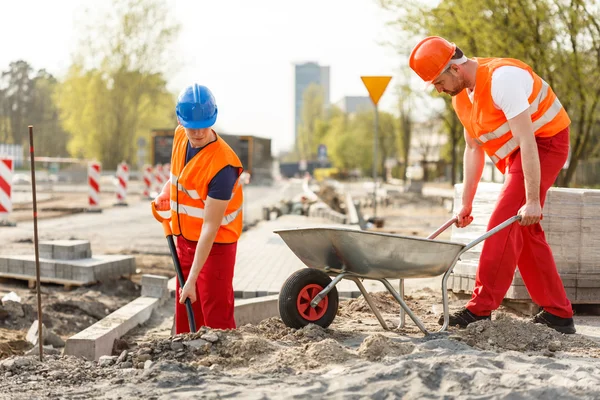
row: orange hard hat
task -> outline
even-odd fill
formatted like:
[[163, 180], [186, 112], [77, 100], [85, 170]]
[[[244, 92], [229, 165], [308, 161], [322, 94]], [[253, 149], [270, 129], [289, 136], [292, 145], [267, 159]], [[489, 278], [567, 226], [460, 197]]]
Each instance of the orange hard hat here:
[[410, 55], [409, 62], [410, 68], [418, 74], [425, 83], [430, 83], [434, 80], [446, 69], [456, 50], [456, 45], [438, 36], [430, 36], [422, 40], [415, 46]]

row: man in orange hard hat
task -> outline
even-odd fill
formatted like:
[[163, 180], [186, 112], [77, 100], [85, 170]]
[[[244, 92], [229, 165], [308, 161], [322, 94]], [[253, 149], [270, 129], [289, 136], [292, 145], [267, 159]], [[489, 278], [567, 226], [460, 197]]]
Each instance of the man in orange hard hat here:
[[409, 65], [425, 82], [434, 85], [437, 91], [450, 94], [455, 112], [463, 125], [466, 144], [464, 156], [464, 186], [461, 209], [457, 216], [457, 227], [465, 227], [472, 222], [472, 203], [483, 171], [485, 154], [489, 156], [499, 170], [506, 175], [502, 191], [490, 218], [488, 230], [516, 214], [521, 216], [520, 225], [512, 225], [489, 238], [484, 243], [479, 262], [473, 295], [466, 307], [450, 316], [450, 324], [465, 327], [472, 322], [491, 318], [491, 312], [498, 308], [512, 282], [517, 264], [532, 300], [542, 307], [542, 311], [534, 317], [533, 321], [547, 325], [562, 333], [575, 333], [571, 303], [567, 297], [551, 251], [539, 222], [547, 190], [552, 186], [568, 157], [570, 119], [551, 87], [526, 64], [518, 60], [506, 58], [467, 58], [457, 46], [441, 37], [426, 37], [416, 45], [410, 56]]

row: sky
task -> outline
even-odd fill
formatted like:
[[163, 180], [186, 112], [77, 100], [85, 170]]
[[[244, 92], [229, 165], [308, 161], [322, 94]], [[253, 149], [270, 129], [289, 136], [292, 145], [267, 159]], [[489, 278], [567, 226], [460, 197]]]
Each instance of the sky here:
[[[346, 96], [368, 95], [360, 75], [390, 75], [394, 77], [379, 103], [380, 110], [395, 112], [396, 98], [392, 85], [400, 83], [399, 66], [406, 63], [393, 47], [382, 43], [396, 41], [397, 31], [385, 24], [395, 16], [380, 8], [375, 0], [167, 0], [172, 7], [172, 16], [183, 25], [175, 47], [178, 69], [167, 78], [169, 90], [176, 93], [190, 83], [197, 82], [208, 86], [214, 94], [219, 108], [218, 128], [224, 133], [253, 135], [272, 138], [274, 153], [288, 149], [293, 145], [294, 125], [294, 63], [311, 61], [330, 66], [330, 99], [333, 104]], [[86, 8], [105, 7], [109, 2], [102, 0], [32, 0], [20, 2], [0, 0], [0, 35], [3, 39], [0, 54], [0, 70], [5, 70], [11, 61], [23, 59], [37, 69], [44, 68], [60, 79], [70, 65], [77, 41], [76, 22]]]

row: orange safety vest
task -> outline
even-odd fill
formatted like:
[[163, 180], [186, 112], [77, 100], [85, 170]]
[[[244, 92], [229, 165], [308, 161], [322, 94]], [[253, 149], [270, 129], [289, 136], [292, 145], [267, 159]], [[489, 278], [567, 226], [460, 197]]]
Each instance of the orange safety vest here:
[[[198, 241], [204, 220], [204, 212], [205, 202], [208, 196], [208, 186], [217, 173], [227, 166], [239, 167], [238, 177], [243, 171], [241, 162], [233, 150], [222, 138], [217, 135], [217, 140], [208, 144], [185, 165], [185, 162], [188, 140], [183, 127], [179, 125], [176, 130], [173, 143], [170, 180], [171, 186], [170, 195], [172, 232], [176, 235], [181, 235], [185, 238], [192, 241]], [[243, 200], [242, 189], [238, 178], [214, 243], [232, 243], [237, 241], [241, 235], [243, 224], [242, 206]]]
[[526, 64], [516, 59], [502, 58], [474, 58], [478, 65], [476, 76], [475, 90], [472, 103], [469, 98], [466, 90], [453, 97], [452, 103], [458, 117], [469, 135], [477, 141], [501, 172], [505, 173], [508, 157], [519, 148], [517, 141], [514, 139], [507, 120], [502, 110], [497, 109], [494, 105], [491, 92], [492, 73], [498, 68], [504, 66], [514, 66], [527, 70], [532, 76], [534, 81], [532, 93], [528, 100], [530, 105], [529, 110], [533, 124], [535, 136], [550, 137], [567, 128], [571, 122], [569, 116], [550, 86], [542, 79]]

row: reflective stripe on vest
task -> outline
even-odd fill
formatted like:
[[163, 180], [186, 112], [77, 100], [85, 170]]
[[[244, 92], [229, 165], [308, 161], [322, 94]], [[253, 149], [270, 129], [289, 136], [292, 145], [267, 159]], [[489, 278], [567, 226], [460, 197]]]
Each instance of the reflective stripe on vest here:
[[187, 189], [180, 184], [178, 182], [178, 177], [173, 174], [171, 174], [171, 184], [175, 184], [176, 181], [177, 183], [177, 189], [182, 192], [184, 193], [192, 199], [196, 200], [200, 200], [201, 198], [197, 191], [195, 190]]
[[[187, 205], [178, 204], [176, 201], [171, 200], [171, 210], [192, 217], [204, 220], [204, 209]], [[238, 209], [229, 214], [224, 216], [221, 223], [221, 226], [227, 225], [233, 221], [239, 215], [242, 210], [243, 206], [240, 206]]]
[[[539, 119], [534, 122], [534, 132], [546, 123], [551, 121], [558, 113], [562, 106], [557, 97], [551, 107]], [[511, 131], [507, 120], [506, 122], [493, 131], [482, 135], [475, 139], [480, 145], [491, 140], [497, 139]], [[539, 105], [548, 95], [549, 85], [542, 79], [542, 86], [540, 91], [528, 109], [531, 116], [538, 111]], [[553, 110], [558, 102], [558, 109], [554, 111], [552, 118], [536, 127], [536, 123], [544, 118], [553, 111]]]
[[[533, 122], [533, 131], [535, 132], [541, 128], [541, 127], [550, 122], [555, 118], [562, 109], [562, 105], [557, 97], [554, 101], [552, 105], [540, 118]], [[490, 156], [492, 160], [495, 164], [506, 157], [510, 154], [519, 146], [517, 142], [513, 137], [497, 150], [494, 154]]]

